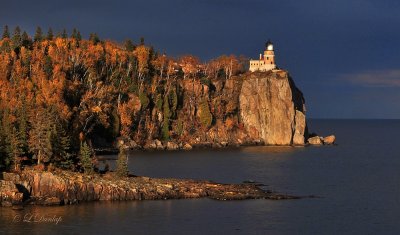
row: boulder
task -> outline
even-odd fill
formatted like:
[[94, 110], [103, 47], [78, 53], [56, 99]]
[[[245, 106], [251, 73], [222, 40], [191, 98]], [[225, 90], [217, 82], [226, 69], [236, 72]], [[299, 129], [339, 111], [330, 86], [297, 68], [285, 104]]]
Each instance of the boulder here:
[[326, 145], [330, 145], [334, 144], [336, 138], [335, 135], [330, 135], [323, 138], [323, 143]]
[[308, 139], [308, 143], [312, 145], [322, 145], [323, 143], [321, 139], [321, 137], [317, 136], [313, 136], [315, 137], [312, 137]]
[[[2, 206], [9, 206], [22, 204], [23, 198], [23, 193], [19, 192], [15, 182], [6, 180], [0, 180], [0, 202]], [[10, 177], [13, 174], [8, 173]]]
[[154, 141], [156, 145], [156, 148], [159, 150], [163, 150], [164, 148], [164, 147], [161, 141], [157, 139], [154, 140]]
[[169, 141], [168, 143], [167, 141], [166, 149], [169, 150], [178, 150], [179, 148], [178, 144], [177, 144], [174, 142]]
[[192, 150], [192, 148], [193, 148], [190, 144], [186, 143], [183, 145], [183, 149], [186, 150]]

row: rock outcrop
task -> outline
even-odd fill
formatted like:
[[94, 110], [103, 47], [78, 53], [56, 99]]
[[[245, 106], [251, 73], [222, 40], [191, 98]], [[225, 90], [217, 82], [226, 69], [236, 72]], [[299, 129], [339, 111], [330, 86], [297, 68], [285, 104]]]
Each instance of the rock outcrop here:
[[106, 200], [110, 201], [121, 200], [148, 200], [171, 199], [198, 198], [206, 197], [221, 200], [260, 199], [290, 199], [298, 197], [277, 194], [265, 191], [253, 184], [221, 184], [208, 181], [184, 179], [160, 179], [145, 177], [137, 177], [115, 178], [110, 175], [87, 175], [79, 173], [66, 171], [60, 171], [56, 173], [26, 170], [21, 173], [3, 173], [4, 180], [0, 180], [0, 199], [1, 205], [5, 206], [18, 205], [22, 203], [24, 197], [26, 203], [41, 205], [75, 204], [84, 201], [102, 201]]
[[323, 141], [321, 137], [317, 136], [313, 136], [315, 137], [312, 137], [308, 139], [308, 143], [312, 145], [323, 145]]
[[266, 145], [304, 145], [307, 132], [306, 126], [304, 98], [300, 90], [295, 85], [293, 81], [286, 71], [277, 70], [263, 73], [254, 73], [243, 75], [243, 83], [239, 99], [240, 101], [240, 114], [241, 120], [250, 138], [255, 139], [262, 139]]
[[330, 145], [334, 144], [336, 139], [335, 135], [330, 135], [323, 138], [323, 140], [324, 144], [326, 145]]

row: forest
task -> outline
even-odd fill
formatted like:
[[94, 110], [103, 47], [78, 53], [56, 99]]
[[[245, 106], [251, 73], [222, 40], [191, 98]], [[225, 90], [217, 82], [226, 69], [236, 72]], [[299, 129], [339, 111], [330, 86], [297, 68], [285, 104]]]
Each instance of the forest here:
[[220, 99], [214, 99], [215, 88], [214, 81], [225, 81], [244, 71], [245, 58], [232, 55], [224, 55], [206, 62], [192, 55], [185, 55], [175, 58], [159, 52], [145, 42], [142, 37], [137, 44], [129, 39], [121, 43], [102, 39], [95, 33], [91, 33], [88, 39], [84, 39], [76, 28], [69, 35], [66, 30], [55, 34], [51, 28], [45, 33], [38, 26], [33, 37], [17, 26], [12, 32], [4, 25], [0, 46], [0, 169], [19, 170], [25, 165], [33, 165], [44, 168], [48, 166], [88, 172], [94, 169], [93, 157], [97, 146], [113, 145], [118, 137], [143, 144], [150, 139], [159, 139], [164, 141], [188, 139], [205, 132], [220, 121], [224, 125], [233, 126], [237, 125], [237, 111], [234, 107], [229, 110], [229, 105], [222, 105]]

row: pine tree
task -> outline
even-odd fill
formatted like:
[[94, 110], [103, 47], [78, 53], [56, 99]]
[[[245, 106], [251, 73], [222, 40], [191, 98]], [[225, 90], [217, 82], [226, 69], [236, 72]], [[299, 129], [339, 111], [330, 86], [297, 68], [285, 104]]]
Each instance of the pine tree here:
[[63, 29], [62, 33], [61, 34], [61, 38], [65, 39], [69, 37], [68, 36], [66, 29]]
[[39, 42], [43, 40], [43, 33], [41, 27], [37, 27], [34, 37], [34, 42]]
[[45, 161], [49, 161], [53, 153], [51, 142], [51, 125], [47, 111], [47, 110], [42, 107], [38, 107], [37, 110], [31, 112], [30, 117], [30, 121], [31, 129], [29, 132], [29, 136], [28, 143], [30, 151], [34, 154], [37, 159], [37, 164], [40, 165]]
[[60, 121], [57, 121], [52, 124], [51, 133], [51, 144], [53, 152], [53, 157], [51, 158], [51, 162], [55, 164], [57, 166], [65, 169], [68, 168], [72, 165], [73, 161], [72, 160], [72, 156], [69, 152], [70, 146], [70, 140], [65, 131]]
[[4, 28], [2, 36], [2, 39], [9, 38], [10, 38], [10, 35], [8, 25], [5, 25]]
[[49, 28], [47, 35], [46, 39], [47, 37], [47, 40], [53, 40], [54, 36], [52, 28]]
[[83, 40], [82, 39], [81, 33], [78, 31], [77, 30], [77, 34], [76, 39], [79, 41]]
[[72, 35], [71, 33], [71, 38], [76, 39], [77, 39], [77, 35], [78, 33], [76, 28], [73, 28]]
[[21, 46], [22, 42], [21, 35], [21, 31], [19, 26], [17, 26], [14, 31], [12, 39], [12, 46], [13, 50], [18, 50]]
[[100, 39], [96, 33], [91, 33], [89, 37], [89, 40], [95, 45], [100, 42]]
[[133, 51], [135, 49], [135, 45], [133, 44], [132, 40], [128, 39], [126, 40], [125, 40], [124, 44], [125, 50], [129, 51]]
[[86, 142], [81, 143], [79, 155], [80, 160], [82, 168], [83, 168], [85, 173], [90, 174], [92, 174], [94, 171], [94, 167], [92, 161], [92, 151], [90, 147], [88, 146]]
[[118, 158], [116, 164], [116, 172], [119, 177], [126, 177], [129, 175], [128, 164], [128, 158], [126, 150], [121, 146], [119, 150]]
[[30, 37], [29, 36], [26, 31], [24, 31], [21, 37], [21, 45], [25, 47], [26, 48], [31, 48], [33, 43]]

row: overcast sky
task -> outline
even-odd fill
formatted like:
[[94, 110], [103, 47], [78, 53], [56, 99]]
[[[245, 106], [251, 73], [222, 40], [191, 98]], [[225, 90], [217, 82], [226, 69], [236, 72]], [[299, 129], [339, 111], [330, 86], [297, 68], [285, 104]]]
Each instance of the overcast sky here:
[[250, 58], [257, 58], [269, 38], [274, 42], [277, 63], [279, 67], [289, 70], [297, 85], [304, 93], [309, 117], [316, 118], [400, 118], [400, 1], [396, 0], [234, 0], [145, 0], [139, 1], [72, 0], [66, 1], [42, 0], [30, 1], [13, 0], [1, 3], [0, 12], [0, 25], [8, 24], [12, 28], [18, 25], [32, 35], [37, 25], [46, 30], [51, 26], [55, 32], [66, 28], [70, 33], [74, 27], [78, 28], [85, 37], [91, 32], [97, 32], [101, 38], [119, 41], [130, 38], [137, 42], [141, 36], [158, 50], [173, 56], [191, 53], [205, 60], [224, 54], [244, 55]]

